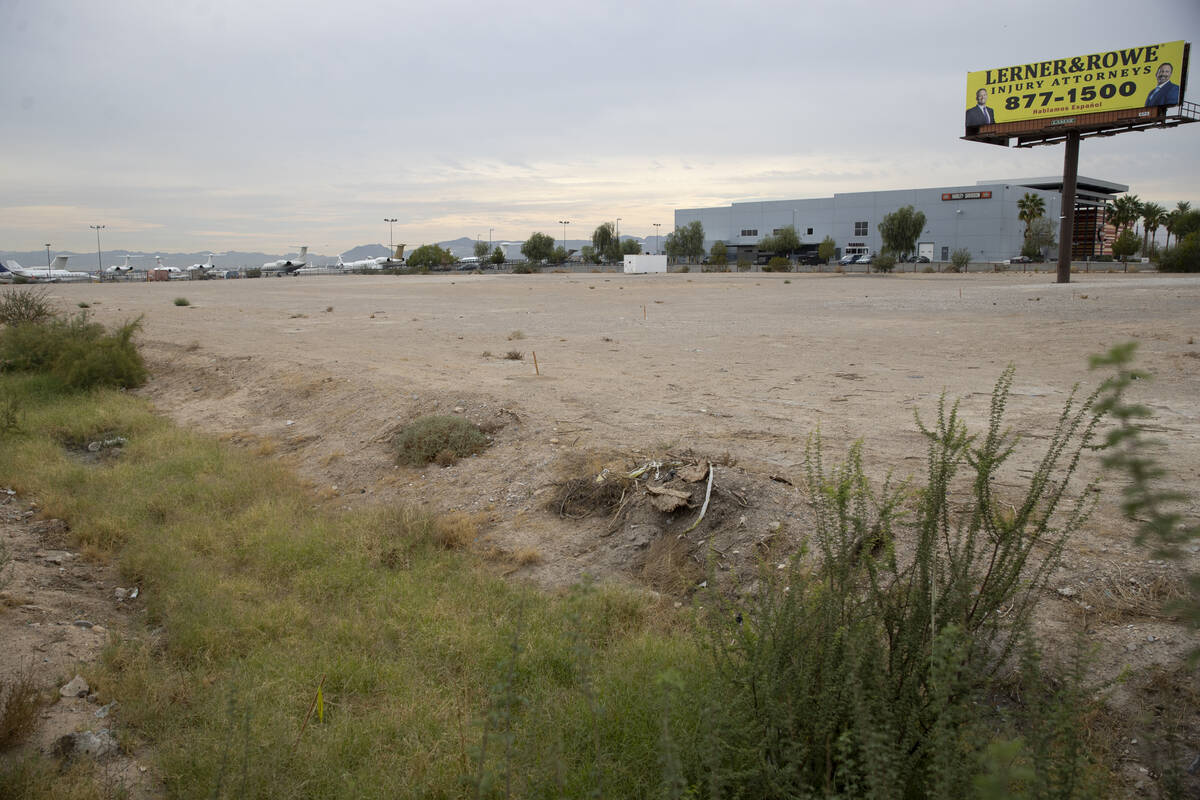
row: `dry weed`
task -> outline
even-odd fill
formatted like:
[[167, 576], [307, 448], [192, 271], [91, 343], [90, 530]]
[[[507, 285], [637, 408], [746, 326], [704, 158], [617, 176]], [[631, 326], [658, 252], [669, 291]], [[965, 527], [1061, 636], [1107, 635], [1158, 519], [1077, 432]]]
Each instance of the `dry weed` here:
[[706, 567], [694, 553], [692, 542], [682, 535], [667, 534], [660, 537], [650, 545], [642, 571], [642, 577], [654, 587], [671, 595], [684, 595], [695, 589], [703, 579]]
[[458, 512], [452, 512], [439, 517], [435, 522], [432, 534], [433, 541], [438, 546], [447, 550], [463, 550], [470, 546], [479, 536], [479, 516]]
[[0, 679], [0, 752], [16, 743], [31, 731], [35, 722], [42, 699], [34, 680], [32, 666], [4, 678]]
[[1080, 598], [1084, 608], [1101, 619], [1114, 620], [1133, 618], [1175, 619], [1174, 615], [1165, 610], [1172, 602], [1186, 597], [1186, 587], [1181, 576], [1155, 571], [1143, 571], [1137, 572], [1118, 569], [1112, 573], [1098, 578], [1083, 585], [1080, 591]]

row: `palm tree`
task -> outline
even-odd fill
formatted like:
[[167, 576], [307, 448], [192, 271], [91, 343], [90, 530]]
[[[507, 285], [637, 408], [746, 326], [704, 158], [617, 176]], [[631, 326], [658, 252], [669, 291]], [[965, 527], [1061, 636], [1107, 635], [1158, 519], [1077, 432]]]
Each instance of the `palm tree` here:
[[1045, 200], [1039, 195], [1028, 192], [1017, 202], [1019, 210], [1019, 219], [1025, 223], [1025, 238], [1028, 238], [1031, 223], [1035, 220], [1043, 216], [1045, 211]]
[[1182, 218], [1190, 209], [1191, 205], [1189, 201], [1179, 201], [1175, 209], [1168, 214], [1164, 223], [1164, 226], [1167, 232], [1167, 240], [1165, 250], [1169, 248], [1170, 239]]
[[1142, 204], [1141, 215], [1144, 226], [1144, 234], [1143, 255], [1149, 255], [1150, 251], [1149, 241], [1154, 235], [1159, 227], [1164, 224], [1167, 218], [1167, 211], [1163, 206], [1150, 202]]
[[1109, 221], [1116, 227], [1118, 236], [1125, 229], [1129, 228], [1140, 218], [1142, 204], [1136, 195], [1125, 194], [1115, 199], [1112, 205], [1112, 210], [1109, 216]]

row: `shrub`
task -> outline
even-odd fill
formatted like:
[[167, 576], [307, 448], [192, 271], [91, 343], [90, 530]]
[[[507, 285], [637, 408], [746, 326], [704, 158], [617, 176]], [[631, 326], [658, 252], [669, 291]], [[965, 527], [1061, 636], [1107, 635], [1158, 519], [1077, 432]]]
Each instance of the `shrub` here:
[[262, 275], [262, 268], [249, 268], [245, 270], [245, 278], [260, 278]]
[[[1070, 397], [1033, 473], [1016, 497], [999, 497], [997, 478], [1018, 443], [1002, 424], [1014, 372], [1009, 367], [994, 388], [987, 431], [973, 436], [943, 398], [932, 426], [918, 425], [929, 447], [926, 481], [916, 490], [887, 481], [876, 490], [866, 477], [859, 444], [852, 447], [845, 463], [826, 471], [819, 434], [806, 450], [806, 475], [815, 513], [815, 559], [798, 558], [764, 574], [761, 590], [736, 601], [712, 591], [706, 604], [710, 650], [720, 683], [715, 687], [709, 734], [727, 757], [724, 776], [746, 797], [974, 797], [973, 783], [995, 766], [991, 746], [1012, 746], [1014, 762], [1029, 766], [1050, 797], [1091, 796], [1079, 783], [1083, 769], [1080, 676], [1069, 676], [1057, 697], [1035, 694], [1045, 683], [1029, 635], [1031, 615], [1056, 565], [1067, 537], [1081, 527], [1094, 504], [1092, 485], [1073, 476], [1081, 454], [1092, 446], [1097, 419], [1092, 398]], [[994, 708], [1015, 675], [1027, 700], [1019, 717]], [[972, 484], [965, 502], [959, 497], [956, 475], [965, 468]]]
[[1163, 256], [1159, 264], [1159, 270], [1166, 272], [1200, 272], [1200, 233], [1194, 232], [1184, 237], [1176, 246]]
[[787, 258], [780, 256], [774, 256], [769, 260], [768, 264], [764, 267], [763, 271], [768, 272], [787, 272], [791, 271], [791, 263]]
[[46, 290], [39, 288], [9, 289], [0, 294], [0, 324], [9, 325], [16, 325], [24, 323], [43, 323], [55, 317], [57, 313], [47, 297]]
[[524, 274], [541, 273], [541, 265], [532, 264], [525, 262], [527, 263], [519, 263], [513, 266], [512, 271], [513, 274]]
[[736, 265], [738, 272], [745, 272], [750, 270], [752, 265], [750, 261], [746, 258], [742, 257], [737, 260]]
[[462, 417], [442, 415], [432, 415], [419, 418], [401, 429], [395, 440], [398, 463], [419, 466], [434, 462], [445, 465], [482, 451], [488, 444], [487, 437], [474, 425]]
[[184, 297], [178, 297], [173, 300], [175, 306], [179, 306], [181, 307], [190, 305], [190, 301]]
[[965, 272], [968, 266], [971, 262], [971, 254], [969, 250], [965, 248], [961, 248], [954, 250], [951, 254], [951, 262], [957, 272]]
[[896, 262], [895, 256], [888, 252], [883, 252], [876, 256], [872, 262], [872, 266], [881, 273], [889, 273], [894, 269]]
[[935, 271], [932, 265], [926, 265], [922, 270], [923, 273], [934, 273]]
[[132, 340], [140, 325], [140, 319], [127, 323], [110, 333], [101, 324], [90, 321], [84, 311], [66, 321], [57, 319], [41, 324], [26, 323], [6, 328], [0, 335], [0, 369], [17, 371], [49, 373], [61, 381], [66, 388], [81, 390], [102, 386], [121, 388], [133, 388], [145, 382], [147, 372], [142, 358]]

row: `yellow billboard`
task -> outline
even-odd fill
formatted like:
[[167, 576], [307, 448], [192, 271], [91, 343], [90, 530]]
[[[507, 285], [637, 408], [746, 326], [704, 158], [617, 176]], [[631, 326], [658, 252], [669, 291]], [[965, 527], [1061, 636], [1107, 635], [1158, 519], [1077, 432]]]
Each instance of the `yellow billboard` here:
[[997, 68], [967, 73], [965, 125], [969, 130], [983, 125], [1157, 106], [1176, 106], [1184, 100], [1186, 42], [1177, 41]]

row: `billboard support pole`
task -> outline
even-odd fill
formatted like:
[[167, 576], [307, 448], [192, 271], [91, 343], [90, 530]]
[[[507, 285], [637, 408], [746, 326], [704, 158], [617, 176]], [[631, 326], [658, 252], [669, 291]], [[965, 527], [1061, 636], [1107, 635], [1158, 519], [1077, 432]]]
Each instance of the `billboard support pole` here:
[[1070, 270], [1072, 259], [1075, 200], [1076, 196], [1080, 139], [1079, 131], [1073, 130], [1066, 135], [1063, 182], [1061, 204], [1061, 217], [1059, 253], [1056, 283], [1070, 283]]

